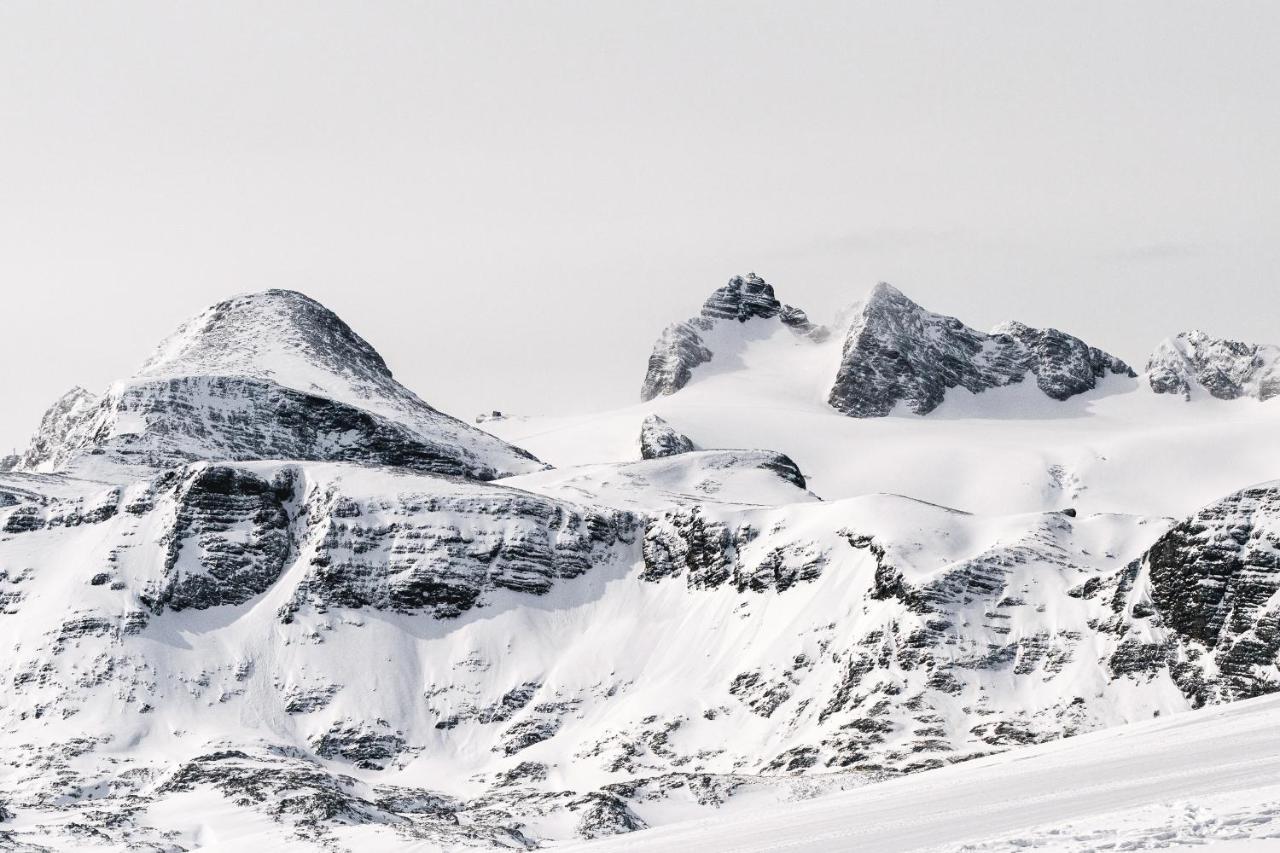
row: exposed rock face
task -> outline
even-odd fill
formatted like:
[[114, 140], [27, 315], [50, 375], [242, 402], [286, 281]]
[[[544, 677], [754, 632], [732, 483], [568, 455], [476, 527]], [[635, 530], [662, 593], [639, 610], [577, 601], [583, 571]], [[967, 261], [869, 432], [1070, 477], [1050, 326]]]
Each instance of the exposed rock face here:
[[941, 404], [948, 390], [959, 386], [975, 393], [1023, 381], [1029, 373], [1047, 396], [1060, 401], [1093, 388], [1098, 379], [1110, 374], [1135, 375], [1122, 361], [1057, 330], [1036, 330], [1019, 323], [1005, 324], [986, 334], [973, 330], [954, 318], [927, 312], [890, 285], [881, 283], [874, 289], [853, 320], [845, 341], [840, 365], [828, 402], [840, 412], [857, 417], [879, 417], [887, 415], [900, 403], [916, 414], [926, 414]]
[[[1095, 388], [1099, 380], [1109, 375], [1136, 376], [1125, 362], [1070, 335], [1054, 329], [1037, 329], [1012, 321], [985, 333], [969, 328], [956, 318], [935, 314], [920, 307], [890, 285], [880, 283], [852, 316], [827, 401], [836, 410], [855, 417], [884, 417], [900, 404], [916, 414], [927, 414], [941, 403], [950, 389], [963, 388], [975, 393], [1024, 381], [1030, 376], [1046, 397], [1061, 401]], [[754, 275], [733, 280], [706, 300], [699, 317], [668, 327], [655, 345], [642, 391], [643, 399], [674, 393], [690, 382], [696, 368], [715, 359], [714, 347], [728, 350], [745, 345], [746, 336], [739, 340], [727, 335], [731, 322], [774, 321], [819, 344], [827, 337], [826, 329], [814, 326], [803, 312], [780, 303], [771, 286]]]
[[656, 581], [671, 576], [683, 576], [691, 589], [708, 589], [730, 584], [740, 592], [785, 591], [797, 583], [817, 579], [830, 561], [828, 551], [822, 544], [813, 541], [791, 540], [776, 526], [772, 532], [777, 538], [769, 547], [748, 548], [759, 537], [760, 531], [750, 520], [738, 517], [710, 517], [697, 506], [686, 509], [673, 510], [651, 519], [646, 527], [643, 550], [645, 580]]
[[785, 324], [806, 331], [813, 327], [803, 311], [783, 304], [776, 298], [773, 287], [753, 272], [744, 277], [734, 277], [723, 287], [716, 290], [702, 306], [701, 316], [712, 320], [731, 319], [743, 322], [753, 318], [767, 319], [777, 317]]
[[1026, 351], [1024, 362], [1035, 377], [1037, 386], [1050, 398], [1061, 401], [1094, 388], [1097, 380], [1108, 375], [1136, 376], [1135, 372], [1123, 361], [1097, 348], [1089, 346], [1079, 339], [1055, 329], [1034, 329], [1014, 320], [996, 327], [991, 334], [995, 337], [1009, 336]]
[[369, 462], [482, 479], [544, 468], [529, 454], [431, 408], [395, 380], [379, 355], [334, 314], [300, 293], [274, 290], [238, 297], [217, 304], [186, 323], [159, 347], [134, 377], [113, 387], [99, 400], [77, 388], [50, 409], [18, 470], [54, 471], [116, 465], [165, 468], [200, 459], [284, 459]]
[[406, 612], [426, 612], [441, 618], [454, 617], [476, 605], [483, 593], [496, 588], [539, 595], [547, 593], [556, 581], [575, 577], [618, 556], [636, 536], [639, 522], [629, 513], [578, 507], [517, 490], [444, 481], [420, 480], [404, 484], [393, 496], [352, 491], [341, 486], [313, 487], [306, 498], [308, 570], [282, 616], [291, 620], [299, 608], [368, 608]]
[[1172, 635], [1165, 641], [1156, 640], [1149, 664], [1156, 667], [1171, 666], [1185, 692], [1199, 703], [1246, 698], [1280, 690], [1280, 602], [1275, 599], [1280, 586], [1280, 484], [1270, 483], [1243, 490], [1206, 507], [1165, 534], [1128, 573], [1132, 580], [1120, 588], [1118, 595], [1135, 616], [1162, 626]]
[[698, 317], [668, 327], [655, 344], [641, 392], [643, 400], [674, 393], [691, 381], [693, 369], [712, 360], [714, 354], [706, 345], [703, 335], [712, 330], [718, 322], [729, 321], [746, 322], [753, 319], [775, 320], [799, 334], [821, 337], [825, 331], [813, 325], [802, 310], [782, 303], [776, 298], [773, 287], [752, 272], [744, 277], [735, 277], [712, 294], [704, 304]]
[[1151, 388], [1157, 393], [1178, 394], [1189, 400], [1195, 389], [1202, 389], [1218, 399], [1234, 399], [1245, 396], [1266, 400], [1280, 395], [1280, 347], [1211, 338], [1202, 331], [1194, 330], [1163, 341], [1152, 354], [1147, 364], [1146, 375]]
[[703, 318], [696, 318], [687, 322], [674, 324], [665, 329], [654, 346], [641, 392], [641, 399], [647, 401], [659, 396], [673, 393], [686, 385], [692, 377], [693, 369], [711, 360], [714, 354], [705, 345], [699, 333], [709, 330], [712, 326], [712, 322]]
[[[332, 773], [319, 761], [301, 756], [286, 747], [227, 748], [216, 744], [211, 750], [186, 761], [159, 786], [158, 795], [165, 796], [204, 789], [220, 794], [229, 801], [255, 805], [297, 839], [319, 848], [335, 846], [331, 827], [394, 827], [401, 845], [425, 844], [437, 849], [523, 849], [529, 843], [510, 819], [478, 810], [459, 821], [459, 814], [469, 810], [465, 802], [420, 788], [362, 783], [348, 775]], [[347, 758], [341, 751], [351, 749], [350, 733], [340, 729], [319, 739], [321, 749], [339, 759]], [[164, 838], [153, 830], [130, 827], [132, 836], [154, 834], [153, 847], [163, 847]], [[382, 753], [381, 744], [374, 742], [355, 747], [362, 753]], [[367, 769], [377, 769], [384, 759], [360, 759]], [[100, 844], [105, 840], [101, 834], [95, 841]]]
[[588, 839], [596, 839], [646, 829], [647, 825], [621, 798], [613, 794], [601, 791], [592, 793], [582, 801], [574, 804], [580, 806], [582, 813], [579, 819], [577, 829], [579, 836]]
[[98, 400], [83, 388], [75, 387], [58, 399], [45, 413], [37, 432], [28, 448], [12, 467], [27, 470], [37, 470], [43, 467], [57, 467], [65, 461], [69, 436], [79, 431], [86, 420], [91, 417], [97, 406]]
[[317, 755], [324, 758], [348, 760], [360, 768], [379, 770], [405, 750], [406, 744], [400, 732], [389, 731], [386, 725], [373, 725], [348, 723], [335, 725], [314, 740], [312, 745]]
[[269, 480], [248, 471], [224, 465], [197, 465], [185, 472], [173, 492], [175, 510], [173, 526], [165, 536], [166, 548], [162, 581], [141, 593], [141, 598], [153, 611], [195, 609], [241, 604], [268, 590], [284, 569], [292, 547], [290, 518], [284, 504], [292, 498], [293, 478], [288, 470]]
[[[490, 479], [501, 473], [480, 456], [438, 437], [430, 437], [408, 425], [361, 408], [260, 380], [205, 376], [130, 382], [112, 388], [93, 412], [62, 437], [49, 458], [55, 468], [84, 459], [160, 469], [202, 459], [228, 460], [283, 459], [360, 462], [410, 468], [424, 472]], [[513, 450], [509, 456], [534, 469], [537, 463]]]
[[641, 459], [650, 459], [661, 458], [689, 452], [695, 449], [693, 442], [686, 436], [673, 428], [663, 419], [656, 415], [648, 415], [642, 423], [640, 437]]
[[[337, 827], [383, 825], [412, 839], [487, 845], [633, 831], [662, 816], [659, 800], [679, 796], [719, 805], [748, 777], [761, 786], [795, 774], [820, 787], [839, 769], [873, 778], [930, 768], [1186, 706], [1181, 690], [1210, 702], [1265, 689], [1273, 541], [1268, 518], [1277, 511], [1271, 487], [1202, 513], [1141, 556], [1142, 524], [1122, 517], [1083, 519], [1057, 512], [1017, 516], [1000, 522], [884, 494], [827, 503], [782, 495], [776, 505], [715, 501], [716, 490], [644, 515], [608, 507], [593, 493], [648, 467], [723, 470], [722, 494], [745, 466], [769, 463], [803, 483], [793, 463], [776, 453], [695, 451], [576, 481], [577, 503], [501, 485], [344, 463], [196, 463], [142, 482], [74, 497], [29, 493], [1, 510], [0, 607], [24, 639], [0, 666], [7, 695], [0, 722], [28, 740], [45, 731], [35, 720], [72, 716], [85, 731], [147, 732], [150, 720], [193, 717], [228, 744], [153, 760], [161, 770], [144, 776], [114, 748], [94, 774], [69, 760], [0, 788], [18, 811], [44, 811], [61, 772], [121, 794], [94, 800], [96, 813], [203, 787], [277, 817], [289, 831], [320, 839]], [[473, 755], [483, 752], [489, 789], [467, 801], [396, 784], [416, 759]], [[562, 790], [550, 767], [579, 761], [610, 782], [594, 790]], [[272, 719], [270, 749], [245, 734], [244, 720]], [[31, 488], [61, 489], [61, 478], [11, 474]], [[65, 607], [67, 578], [74, 580], [75, 607]], [[667, 490], [674, 481], [665, 474], [646, 489]], [[572, 821], [539, 822], [569, 810]], [[664, 681], [674, 661], [688, 668]]]

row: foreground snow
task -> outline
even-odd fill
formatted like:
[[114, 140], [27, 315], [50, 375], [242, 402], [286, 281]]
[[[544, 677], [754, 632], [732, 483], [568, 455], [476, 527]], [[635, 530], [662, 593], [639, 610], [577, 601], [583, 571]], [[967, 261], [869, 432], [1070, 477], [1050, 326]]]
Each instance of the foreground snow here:
[[1231, 841], [1223, 850], [1280, 850], [1280, 697], [1267, 697], [1218, 708], [1186, 713], [1008, 753], [803, 802], [736, 810], [714, 818], [657, 828], [644, 833], [559, 849], [598, 852], [632, 850], [712, 853], [726, 851], [938, 850], [1002, 851], [1028, 848], [1074, 850], [1173, 848]]

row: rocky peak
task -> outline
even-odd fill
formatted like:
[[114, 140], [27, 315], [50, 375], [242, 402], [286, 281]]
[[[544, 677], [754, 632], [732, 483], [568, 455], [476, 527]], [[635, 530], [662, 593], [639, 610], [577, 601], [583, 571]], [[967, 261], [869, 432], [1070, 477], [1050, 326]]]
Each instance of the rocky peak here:
[[1107, 374], [1134, 375], [1126, 363], [1067, 334], [1054, 329], [1038, 330], [1016, 321], [1000, 325], [989, 334], [972, 329], [958, 319], [925, 310], [888, 283], [879, 283], [855, 312], [850, 322], [835, 382], [829, 396], [829, 403], [840, 412], [857, 417], [886, 416], [901, 402], [916, 414], [926, 414], [942, 403], [947, 391], [960, 386], [974, 393], [1022, 381], [1029, 373], [1035, 377], [1038, 387], [1050, 398], [1062, 400], [1091, 389]]
[[98, 398], [83, 388], [77, 385], [53, 403], [43, 416], [38, 430], [27, 449], [11, 467], [32, 470], [46, 463], [60, 461], [60, 451], [65, 445], [68, 437], [89, 418], [98, 405]]
[[1234, 399], [1246, 396], [1266, 400], [1280, 395], [1280, 347], [1252, 344], [1231, 340], [1214, 338], [1199, 330], [1191, 330], [1161, 342], [1152, 353], [1146, 368], [1147, 381], [1155, 393], [1178, 394], [1190, 400], [1195, 389], [1200, 388], [1219, 399]]
[[712, 360], [714, 354], [703, 337], [721, 322], [736, 320], [741, 324], [753, 319], [776, 320], [791, 330], [820, 340], [826, 331], [811, 323], [804, 311], [779, 301], [771, 285], [753, 272], [745, 276], [735, 276], [724, 286], [714, 291], [704, 303], [698, 317], [669, 326], [654, 345], [642, 389], [642, 400], [673, 393], [686, 385], [691, 378], [693, 369]]
[[672, 456], [693, 451], [696, 447], [689, 438], [675, 429], [664, 419], [652, 413], [642, 423], [640, 435], [641, 458], [646, 460]]
[[802, 310], [783, 304], [777, 299], [772, 286], [753, 272], [745, 276], [735, 276], [724, 286], [716, 290], [706, 301], [701, 310], [701, 316], [712, 320], [733, 319], [743, 322], [753, 318], [768, 319], [778, 317], [787, 325], [804, 328], [812, 327]]

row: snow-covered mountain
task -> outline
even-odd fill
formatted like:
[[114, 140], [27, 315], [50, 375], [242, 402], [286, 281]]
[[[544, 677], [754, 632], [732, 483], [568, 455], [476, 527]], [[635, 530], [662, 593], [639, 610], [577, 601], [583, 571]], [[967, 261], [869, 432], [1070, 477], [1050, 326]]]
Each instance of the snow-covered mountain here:
[[28, 471], [78, 471], [101, 475], [105, 467], [116, 465], [162, 468], [197, 459], [280, 459], [365, 461], [484, 479], [535, 470], [541, 466], [532, 456], [433, 409], [397, 382], [377, 352], [329, 310], [298, 292], [272, 290], [228, 299], [194, 316], [163, 342], [133, 377], [116, 383], [99, 398], [77, 387], [54, 404], [16, 468]]
[[849, 325], [837, 374], [828, 399], [833, 408], [845, 414], [860, 417], [886, 416], [899, 404], [917, 414], [928, 414], [941, 404], [949, 390], [960, 387], [974, 394], [1034, 377], [1035, 384], [1049, 398], [1062, 401], [1096, 387], [1098, 380], [1110, 375], [1135, 376], [1123, 361], [1056, 329], [1038, 330], [1014, 321], [1000, 325], [989, 334], [978, 333], [956, 319], [926, 311], [888, 284], [880, 283], [858, 309]]
[[[522, 848], [631, 832], [711, 815], [730, 823], [765, 806], [914, 775], [951, 774], [985, 756], [1272, 692], [1280, 685], [1280, 456], [1277, 403], [1156, 395], [1118, 362], [1064, 334], [1008, 324], [987, 336], [928, 312], [883, 285], [826, 336], [755, 276], [730, 281], [688, 326], [711, 356], [693, 365], [657, 357], [657, 383], [682, 381], [636, 407], [572, 418], [508, 416], [485, 421], [496, 437], [442, 415], [395, 382], [378, 354], [327, 310], [301, 295], [276, 290], [222, 302], [182, 326], [135, 376], [98, 398], [78, 391], [54, 406], [17, 469], [0, 472], [0, 620], [12, 642], [0, 668], [0, 841], [17, 845], [136, 847]], [[849, 386], [894, 400], [883, 418], [849, 418], [827, 400], [850, 363]]]
[[[731, 347], [735, 335], [742, 334], [734, 327], [752, 320], [766, 321], [768, 329], [784, 328], [797, 335], [806, 336], [818, 342], [826, 338], [826, 330], [813, 325], [802, 310], [781, 303], [776, 297], [772, 286], [754, 273], [734, 277], [725, 286], [715, 290], [703, 305], [699, 316], [667, 327], [654, 346], [641, 392], [642, 399], [649, 400], [657, 396], [675, 393], [690, 381], [694, 369], [712, 360], [715, 354], [707, 345], [727, 336]], [[733, 353], [724, 353], [720, 360], [731, 357]], [[716, 351], [725, 349], [717, 344]]]
[[1280, 346], [1248, 344], [1236, 341], [1212, 338], [1200, 331], [1194, 330], [1163, 341], [1155, 350], [1149, 360], [1146, 373], [1150, 386], [1156, 393], [1177, 394], [1189, 399], [1195, 394], [1207, 393], [1222, 400], [1249, 396], [1263, 401], [1280, 395]]
[[[1111, 375], [1136, 376], [1125, 362], [1056, 329], [1038, 330], [1017, 322], [1004, 323], [987, 334], [969, 328], [957, 319], [926, 311], [889, 284], [879, 283], [862, 302], [855, 305], [837, 324], [845, 337], [838, 355], [822, 345], [830, 336], [826, 327], [815, 327], [803, 312], [779, 302], [772, 287], [754, 274], [735, 278], [710, 296], [698, 317], [667, 328], [655, 345], [641, 393], [643, 401], [681, 390], [703, 364], [733, 362], [749, 342], [783, 327], [809, 341], [826, 356], [821, 375], [807, 379], [831, 382], [827, 400], [835, 410], [854, 417], [883, 417], [900, 405], [921, 416], [940, 406], [950, 389], [963, 388], [972, 394], [1021, 382], [1031, 376], [1042, 393], [1057, 401], [1094, 389], [1099, 380]], [[763, 321], [744, 328], [750, 320]]]

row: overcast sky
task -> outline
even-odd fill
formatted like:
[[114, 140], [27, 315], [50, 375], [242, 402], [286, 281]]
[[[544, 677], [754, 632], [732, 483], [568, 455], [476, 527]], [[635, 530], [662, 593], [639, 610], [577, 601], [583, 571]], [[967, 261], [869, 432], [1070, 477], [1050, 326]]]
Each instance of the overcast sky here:
[[820, 322], [884, 278], [923, 304], [984, 329], [1006, 318], [1061, 327], [1137, 363], [1160, 338], [1194, 325], [1219, 335], [1280, 343], [1280, 2], [732, 3], [59, 2], [0, 0], [0, 450], [24, 444], [46, 405], [75, 383], [96, 391], [133, 372], [157, 342], [185, 317], [232, 293], [271, 287], [298, 288], [329, 305], [382, 352], [399, 378], [434, 405], [467, 418], [489, 407], [528, 412], [586, 410], [634, 401], [653, 339], [732, 275], [755, 270]]

